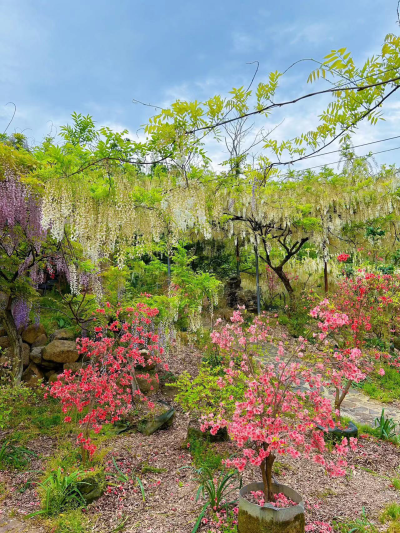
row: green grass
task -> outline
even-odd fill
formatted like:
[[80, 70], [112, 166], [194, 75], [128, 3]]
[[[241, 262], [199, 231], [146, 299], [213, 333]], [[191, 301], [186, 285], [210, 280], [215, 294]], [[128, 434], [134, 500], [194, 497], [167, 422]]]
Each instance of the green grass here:
[[0, 468], [4, 469], [11, 468], [19, 470], [25, 469], [29, 463], [31, 459], [38, 455], [27, 448], [22, 446], [18, 446], [8, 441], [4, 441], [0, 446]]
[[365, 512], [365, 508], [363, 508], [361, 517], [354, 520], [348, 520], [334, 523], [334, 531], [342, 533], [379, 533], [378, 528], [370, 521]]
[[388, 505], [387, 505], [381, 515], [380, 519], [382, 523], [385, 523], [389, 521], [399, 521], [400, 519], [400, 505], [396, 503], [392, 503]]
[[92, 529], [89, 518], [85, 515], [84, 515], [80, 509], [64, 512], [58, 517], [48, 522], [49, 529], [54, 533], [89, 533]]
[[400, 477], [398, 476], [397, 476], [393, 478], [392, 477], [391, 482], [393, 486], [396, 490], [400, 491]]
[[194, 465], [198, 468], [202, 467], [214, 471], [222, 469], [222, 462], [226, 457], [218, 453], [216, 444], [211, 443], [207, 440], [203, 438], [199, 439], [192, 436], [189, 441], [190, 446], [189, 449], [192, 456]]
[[385, 375], [382, 376], [375, 374], [368, 380], [363, 383], [361, 389], [362, 387], [363, 392], [372, 398], [387, 403], [400, 399], [400, 373], [394, 368], [384, 364]]

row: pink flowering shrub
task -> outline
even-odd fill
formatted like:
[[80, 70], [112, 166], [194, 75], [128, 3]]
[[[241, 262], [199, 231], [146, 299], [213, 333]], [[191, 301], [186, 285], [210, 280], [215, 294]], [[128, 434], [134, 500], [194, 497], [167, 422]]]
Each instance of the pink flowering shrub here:
[[[66, 369], [51, 386], [50, 395], [61, 400], [63, 412], [67, 415], [64, 420], [67, 424], [72, 421], [71, 414], [76, 413], [80, 416], [78, 423], [82, 430], [79, 434], [77, 440], [81, 447], [83, 458], [91, 457], [97, 448], [89, 437], [90, 429], [99, 434], [103, 425], [115, 423], [132, 408], [133, 403], [139, 401], [144, 402], [151, 408], [155, 407], [141, 392], [137, 383], [137, 378], [147, 378], [146, 365], [162, 362], [163, 349], [159, 344], [158, 336], [152, 332], [152, 318], [158, 314], [158, 310], [150, 308], [145, 304], [137, 304], [135, 308], [116, 309], [116, 319], [107, 324], [95, 326], [95, 339], [83, 338], [77, 340], [77, 345], [86, 362], [77, 373]], [[105, 317], [106, 313], [105, 309], [98, 309], [97, 314], [101, 317]]]
[[347, 262], [350, 257], [350, 255], [348, 254], [343, 253], [338, 256], [337, 257], [338, 262], [345, 262], [343, 263]]
[[[322, 396], [321, 389], [322, 383], [320, 374], [316, 374], [303, 362], [305, 342], [301, 337], [294, 353], [285, 356], [283, 342], [279, 344], [278, 354], [271, 360], [262, 361], [268, 345], [272, 340], [267, 322], [262, 318], [256, 317], [250, 326], [245, 326], [242, 311], [235, 311], [231, 319], [231, 323], [212, 333], [212, 341], [217, 344], [225, 358], [225, 374], [220, 380], [219, 386], [223, 389], [228, 383], [232, 384], [239, 375], [247, 377], [243, 401], [237, 402], [233, 416], [228, 416], [223, 404], [218, 411], [202, 418], [202, 431], [210, 430], [213, 435], [222, 427], [227, 427], [232, 438], [242, 450], [241, 456], [226, 461], [227, 466], [234, 466], [242, 473], [247, 463], [260, 468], [264, 487], [265, 501], [274, 501], [272, 486], [272, 469], [275, 457], [289, 455], [295, 458], [306, 457], [323, 466], [333, 476], [344, 476], [346, 463], [344, 457], [348, 451], [348, 442], [345, 438], [340, 445], [336, 445], [333, 450], [334, 460], [325, 460], [325, 454], [328, 450], [323, 437], [323, 432], [317, 429], [317, 425], [327, 428], [333, 428], [334, 424], [330, 402]], [[350, 445], [353, 449], [357, 441], [351, 439]]]
[[[393, 366], [398, 366], [397, 358], [376, 349], [367, 348], [366, 339], [373, 333], [387, 339], [399, 328], [397, 295], [400, 288], [400, 281], [398, 277], [387, 275], [380, 275], [359, 271], [355, 279], [347, 278], [340, 283], [336, 292], [329, 300], [325, 299], [310, 312], [311, 316], [319, 320], [318, 325], [320, 332], [316, 337], [320, 342], [320, 352], [322, 356], [316, 365], [324, 374], [326, 383], [334, 386], [336, 391], [334, 405], [336, 414], [340, 417], [340, 408], [353, 382], [358, 383], [363, 380], [374, 371], [382, 360]], [[385, 375], [382, 367], [377, 371], [381, 375]]]

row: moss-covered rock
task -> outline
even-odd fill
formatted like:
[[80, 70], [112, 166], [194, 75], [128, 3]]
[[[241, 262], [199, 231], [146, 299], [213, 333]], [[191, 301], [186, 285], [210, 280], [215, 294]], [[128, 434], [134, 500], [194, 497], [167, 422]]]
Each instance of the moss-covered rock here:
[[106, 485], [105, 476], [104, 471], [100, 471], [95, 473], [89, 473], [78, 482], [78, 488], [84, 499], [87, 504], [88, 504], [99, 498], [104, 493]]

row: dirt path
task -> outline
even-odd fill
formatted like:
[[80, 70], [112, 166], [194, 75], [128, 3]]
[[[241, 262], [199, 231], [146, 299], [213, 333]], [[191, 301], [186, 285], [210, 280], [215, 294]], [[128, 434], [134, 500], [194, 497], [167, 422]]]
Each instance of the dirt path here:
[[10, 518], [6, 516], [0, 515], [0, 533], [43, 533], [43, 529], [32, 528], [32, 524], [18, 520], [14, 518]]

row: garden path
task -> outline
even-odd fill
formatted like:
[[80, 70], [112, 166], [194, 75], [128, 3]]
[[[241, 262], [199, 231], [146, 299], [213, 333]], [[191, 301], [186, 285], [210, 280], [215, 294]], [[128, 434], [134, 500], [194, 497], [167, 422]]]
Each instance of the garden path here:
[[5, 515], [4, 516], [0, 515], [0, 533], [41, 533], [44, 531], [41, 529], [32, 528], [32, 525], [28, 522], [23, 522], [14, 518], [11, 518]]
[[[373, 427], [375, 426], [375, 419], [380, 417], [383, 409], [385, 410], [385, 416], [393, 419], [400, 427], [400, 408], [396, 404], [384, 403], [374, 399], [370, 398], [357, 389], [352, 389], [347, 395], [342, 405], [341, 412], [342, 415], [350, 418], [356, 422], [369, 425]], [[268, 348], [268, 353], [263, 358], [264, 361], [273, 359], [278, 353], [278, 347], [272, 344]], [[333, 400], [333, 393], [326, 391], [326, 397], [327, 397]]]

